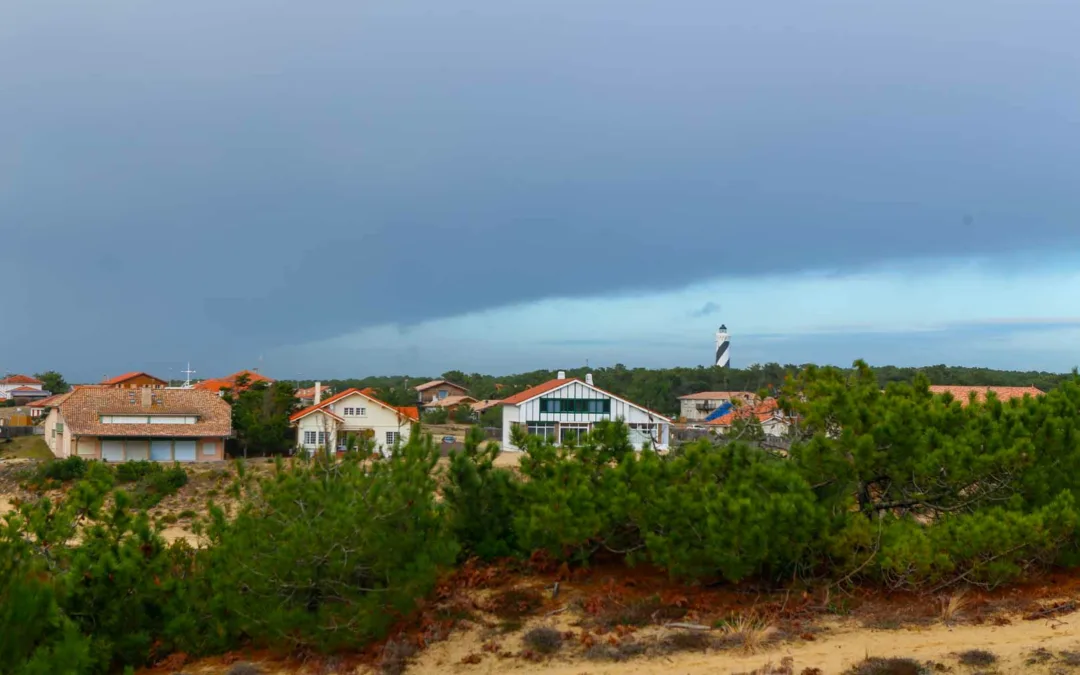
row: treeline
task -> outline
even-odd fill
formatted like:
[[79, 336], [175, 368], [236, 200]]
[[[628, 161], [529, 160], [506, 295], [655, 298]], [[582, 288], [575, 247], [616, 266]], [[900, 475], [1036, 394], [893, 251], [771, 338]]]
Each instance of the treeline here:
[[[585, 369], [566, 369], [568, 376], [584, 379], [586, 372], [593, 372], [597, 386], [661, 413], [675, 415], [679, 412], [678, 397], [701, 391], [755, 391], [779, 387], [787, 376], [807, 366], [771, 363], [742, 369], [706, 367], [661, 369], [629, 368], [621, 364], [608, 368]], [[450, 371], [437, 377], [415, 377], [395, 376], [323, 381], [337, 392], [349, 387], [374, 387], [383, 399], [395, 405], [415, 405], [417, 396], [414, 387], [432, 379], [444, 379], [465, 386], [473, 397], [479, 399], [501, 399], [556, 377], [556, 371], [540, 370], [521, 374], [497, 376]], [[1011, 371], [983, 368], [936, 365], [922, 368], [887, 366], [875, 368], [875, 378], [881, 387], [891, 382], [911, 382], [918, 373], [924, 375], [935, 385], [1003, 386], [1018, 387], [1034, 386], [1044, 391], [1052, 389], [1071, 375], [1038, 371]], [[309, 380], [303, 386], [314, 386]]]
[[706, 583], [751, 579], [774, 584], [871, 584], [928, 593], [970, 585], [994, 587], [1053, 565], [1079, 565], [1080, 381], [1072, 377], [1038, 398], [966, 403], [930, 393], [926, 376], [880, 388], [879, 375], [859, 363], [851, 370], [807, 368], [779, 384], [780, 403], [796, 419], [789, 451], [774, 451], [738, 441], [715, 445], [704, 439], [664, 454], [633, 449], [623, 424], [603, 424], [579, 446], [554, 447], [537, 438], [516, 438], [525, 451], [517, 472], [495, 466], [496, 444], [483, 445], [479, 429], [444, 468], [436, 444], [416, 433], [387, 459], [350, 451], [343, 460], [298, 460], [261, 479], [249, 475], [241, 462], [229, 507], [214, 504], [200, 530], [209, 545], [196, 550], [181, 542], [168, 546], [103, 463], [91, 463], [59, 502], [31, 501], [0, 521], [0, 672], [27, 675], [51, 673], [102, 674], [158, 661], [173, 651], [202, 656], [248, 646], [298, 651], [356, 649], [381, 636], [431, 591], [442, 571], [467, 558], [519, 557], [587, 565], [601, 555], [657, 566], [678, 579]]

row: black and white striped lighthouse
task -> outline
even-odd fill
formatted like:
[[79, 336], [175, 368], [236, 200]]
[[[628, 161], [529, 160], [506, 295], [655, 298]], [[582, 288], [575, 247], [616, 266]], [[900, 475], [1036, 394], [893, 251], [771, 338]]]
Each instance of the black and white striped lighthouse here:
[[727, 331], [726, 325], [721, 325], [716, 334], [716, 342], [715, 365], [718, 367], [728, 368], [730, 364], [730, 337]]

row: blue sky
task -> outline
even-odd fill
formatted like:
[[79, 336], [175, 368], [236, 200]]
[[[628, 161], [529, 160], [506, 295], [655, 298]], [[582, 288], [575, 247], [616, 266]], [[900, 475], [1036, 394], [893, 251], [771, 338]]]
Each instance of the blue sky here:
[[1079, 265], [1080, 47], [1080, 6], [1072, 2], [781, 0], [777, 2], [497, 0], [296, 3], [264, 0], [167, 2], [7, 3], [0, 9], [0, 130], [0, 267], [9, 278], [0, 329], [0, 370], [59, 369], [79, 380], [139, 368], [166, 375], [189, 358], [207, 376], [258, 364], [282, 378], [464, 370], [503, 372], [582, 363], [667, 366], [706, 363], [717, 323], [731, 327], [736, 365], [757, 361], [805, 362], [946, 363], [1063, 370], [1075, 365]]

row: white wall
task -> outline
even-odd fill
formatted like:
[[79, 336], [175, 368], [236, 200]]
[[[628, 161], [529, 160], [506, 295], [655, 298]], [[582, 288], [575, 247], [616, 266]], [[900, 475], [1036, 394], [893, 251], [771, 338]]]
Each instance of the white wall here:
[[62, 458], [67, 456], [60, 453], [63, 440], [62, 436], [55, 435], [56, 424], [62, 420], [58, 408], [53, 408], [50, 411], [44, 423], [44, 439], [50, 449], [55, 457]]
[[[571, 382], [558, 389], [546, 393], [520, 405], [503, 405], [503, 447], [512, 450], [517, 449], [510, 441], [510, 431], [513, 422], [525, 423], [534, 421], [584, 423], [594, 424], [599, 421], [620, 419], [628, 424], [658, 424], [659, 440], [658, 447], [666, 447], [668, 440], [668, 421], [643, 409], [604, 393], [580, 382]], [[610, 400], [610, 413], [554, 413], [540, 412], [540, 398], [577, 399], [603, 399]]]
[[[304, 444], [304, 431], [323, 432], [331, 434], [331, 444], [336, 448], [337, 442], [337, 434], [359, 433], [369, 429], [373, 431], [376, 448], [384, 454], [390, 449], [387, 443], [387, 432], [397, 432], [402, 443], [407, 441], [410, 434], [412, 422], [396, 411], [362, 395], [355, 393], [331, 403], [328, 407], [334, 414], [344, 418], [345, 422], [341, 423], [320, 411], [309, 414], [296, 422], [297, 432], [297, 445], [310, 451], [325, 448], [316, 444]], [[346, 416], [343, 411], [347, 408], [364, 408], [365, 416], [354, 415]]]
[[10, 384], [0, 384], [0, 398], [5, 399], [11, 398], [10, 391], [23, 387], [27, 387], [41, 391], [43, 389], [43, 385], [37, 384], [26, 384], [12, 383]]

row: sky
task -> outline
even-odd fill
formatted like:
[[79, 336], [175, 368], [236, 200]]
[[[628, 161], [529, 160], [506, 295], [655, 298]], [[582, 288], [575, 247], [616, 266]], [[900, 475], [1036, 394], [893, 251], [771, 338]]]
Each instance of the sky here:
[[708, 364], [720, 322], [732, 332], [732, 362], [950, 364], [1065, 371], [1080, 362], [1080, 167], [1079, 5], [1073, 1], [790, 0], [759, 4], [718, 0], [556, 0], [232, 1], [168, 3], [57, 0], [0, 5], [0, 268], [7, 280], [0, 305], [0, 371], [59, 370], [77, 382], [137, 369], [175, 377], [188, 360], [203, 377], [256, 366], [281, 379], [465, 371], [500, 373], [591, 364], [663, 367]]

